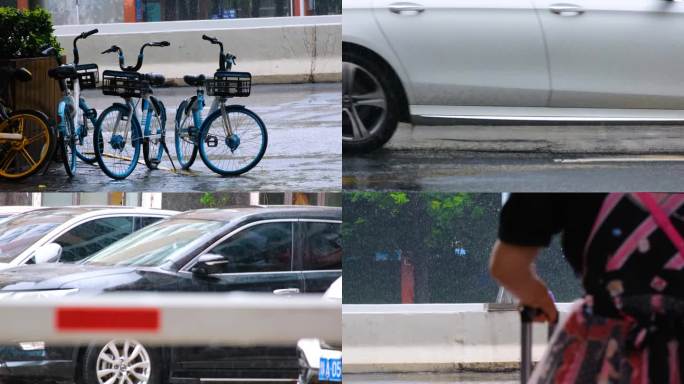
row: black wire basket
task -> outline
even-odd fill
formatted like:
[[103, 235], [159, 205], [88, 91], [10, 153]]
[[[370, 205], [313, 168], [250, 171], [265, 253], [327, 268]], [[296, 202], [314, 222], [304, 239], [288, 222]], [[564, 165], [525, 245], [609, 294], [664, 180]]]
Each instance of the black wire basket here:
[[[79, 84], [81, 89], [91, 89], [96, 88], [96, 86], [99, 82], [99, 69], [97, 64], [84, 64], [76, 66], [77, 73], [79, 77]], [[73, 84], [71, 79], [66, 79], [68, 87], [73, 90]]]
[[251, 88], [251, 73], [245, 72], [235, 72], [221, 71], [215, 73], [214, 78], [206, 81], [207, 94], [210, 96], [229, 97], [246, 97], [250, 96]]
[[102, 91], [104, 95], [124, 97], [125, 98], [140, 98], [150, 87], [149, 83], [143, 79], [143, 75], [136, 72], [127, 72], [107, 70], [103, 72]]

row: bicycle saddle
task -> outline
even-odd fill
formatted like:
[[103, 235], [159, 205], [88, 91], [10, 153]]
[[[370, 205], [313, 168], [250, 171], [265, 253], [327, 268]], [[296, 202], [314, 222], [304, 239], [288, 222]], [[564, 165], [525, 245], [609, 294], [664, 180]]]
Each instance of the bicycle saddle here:
[[59, 80], [64, 79], [73, 79], [79, 76], [74, 66], [62, 66], [50, 69], [48, 72], [48, 76], [55, 79]]
[[200, 86], [204, 85], [206, 79], [204, 75], [193, 76], [189, 75], [185, 75], [184, 78], [185, 83], [191, 86]]
[[152, 73], [147, 73], [149, 74], [144, 74], [144, 79], [148, 81], [149, 82], [151, 86], [162, 86], [164, 85], [166, 80], [164, 76], [162, 74]]
[[17, 69], [8, 67], [0, 68], [0, 77], [10, 78], [11, 79], [15, 79], [23, 82], [27, 82], [31, 80], [32, 76], [31, 72], [26, 69], [22, 67]]

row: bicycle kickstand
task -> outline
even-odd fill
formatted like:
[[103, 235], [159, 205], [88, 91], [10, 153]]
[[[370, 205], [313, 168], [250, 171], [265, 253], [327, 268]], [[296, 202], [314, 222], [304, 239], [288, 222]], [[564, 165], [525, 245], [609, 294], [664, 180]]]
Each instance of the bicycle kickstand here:
[[175, 173], [177, 170], [177, 169], [174, 162], [173, 161], [167, 146], [165, 141], [164, 139], [161, 143], [164, 150], [167, 155], [167, 156], [170, 161]]

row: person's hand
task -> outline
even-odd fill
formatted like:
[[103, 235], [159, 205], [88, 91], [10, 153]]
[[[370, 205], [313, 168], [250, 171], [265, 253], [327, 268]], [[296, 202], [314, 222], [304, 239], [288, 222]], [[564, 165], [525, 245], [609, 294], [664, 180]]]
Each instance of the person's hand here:
[[558, 311], [555, 305], [554, 301], [546, 287], [542, 285], [541, 289], [535, 289], [535, 294], [528, 298], [529, 302], [521, 302], [522, 305], [538, 309], [539, 313], [532, 319], [536, 322], [548, 322], [554, 324], [558, 322]]

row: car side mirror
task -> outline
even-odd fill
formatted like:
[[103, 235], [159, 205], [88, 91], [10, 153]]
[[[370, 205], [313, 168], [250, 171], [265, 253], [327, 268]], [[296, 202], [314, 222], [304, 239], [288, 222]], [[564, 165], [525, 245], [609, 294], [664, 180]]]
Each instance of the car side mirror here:
[[193, 274], [201, 276], [206, 276], [225, 272], [225, 267], [229, 262], [226, 258], [220, 255], [208, 253], [201, 256], [198, 261], [192, 269]]
[[54, 243], [50, 243], [42, 246], [38, 248], [35, 252], [33, 257], [36, 264], [49, 263], [56, 262], [60, 259], [63, 250], [61, 245]]

